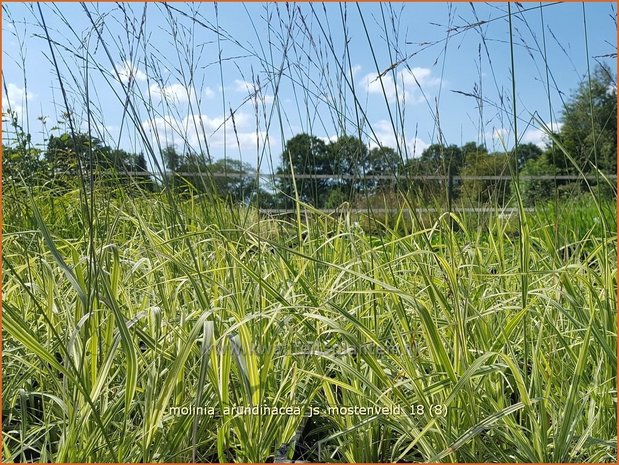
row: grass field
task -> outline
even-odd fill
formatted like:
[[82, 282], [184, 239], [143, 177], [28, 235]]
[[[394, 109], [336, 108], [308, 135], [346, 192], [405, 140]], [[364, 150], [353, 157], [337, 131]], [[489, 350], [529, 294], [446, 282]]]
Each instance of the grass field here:
[[[284, 453], [294, 459], [359, 462], [404, 461], [615, 461], [616, 408], [616, 218], [614, 205], [585, 200], [557, 214], [551, 205], [528, 216], [520, 228], [511, 220], [441, 215], [424, 223], [395, 217], [396, 227], [368, 235], [354, 217], [308, 213], [307, 220], [265, 218], [248, 209], [232, 210], [201, 196], [170, 204], [164, 193], [97, 199], [89, 212], [81, 210], [78, 191], [55, 197], [43, 192], [30, 198], [23, 192], [5, 192], [3, 248], [3, 404], [5, 457], [18, 461], [37, 456], [41, 461], [225, 461], [264, 462]], [[232, 410], [232, 406], [261, 406], [294, 409], [258, 416]], [[333, 413], [328, 407], [353, 407]], [[554, 231], [552, 216], [561, 217]]]
[[[3, 89], [20, 99], [3, 107], [2, 309], [2, 456], [4, 462], [238, 462], [617, 462], [617, 244], [616, 159], [616, 15], [614, 3], [601, 18], [601, 6], [550, 3], [444, 4], [427, 25], [416, 21], [437, 5], [309, 4], [236, 5], [184, 3], [3, 4], [3, 33], [13, 45], [4, 51]], [[198, 186], [198, 174], [228, 162], [246, 179], [245, 189], [220, 178]], [[268, 214], [254, 206], [260, 195], [288, 212]], [[278, 173], [285, 176], [269, 187], [257, 180]], [[614, 25], [612, 37], [603, 37], [603, 20]], [[130, 172], [147, 170], [153, 178], [131, 177]], [[333, 178], [299, 181], [310, 173]], [[47, 73], [53, 77], [37, 89], [34, 84]], [[366, 170], [390, 179], [366, 179]], [[177, 173], [191, 170], [184, 185]]]

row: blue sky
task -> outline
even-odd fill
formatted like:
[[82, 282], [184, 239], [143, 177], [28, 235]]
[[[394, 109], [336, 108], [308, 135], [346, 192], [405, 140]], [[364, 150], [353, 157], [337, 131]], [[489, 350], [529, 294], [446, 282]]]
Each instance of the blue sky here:
[[[328, 141], [344, 133], [360, 136], [370, 147], [381, 144], [399, 148], [404, 157], [417, 157], [428, 144], [442, 142], [460, 145], [469, 141], [484, 143], [492, 151], [513, 145], [512, 86], [507, 3], [366, 3], [288, 4], [246, 3], [193, 4], [176, 2], [169, 4], [86, 4], [89, 15], [79, 3], [40, 4], [67, 96], [73, 124], [81, 131], [88, 129], [88, 106], [92, 132], [108, 144], [132, 151], [145, 150], [145, 137], [156, 155], [162, 146], [174, 143], [179, 151], [208, 153], [212, 158], [236, 158], [270, 172], [278, 163], [285, 141], [299, 132], [309, 132]], [[615, 65], [616, 39], [615, 3], [512, 3], [519, 141], [544, 145], [544, 136], [532, 115], [537, 115], [545, 124], [560, 128], [561, 106], [587, 74], [587, 56], [592, 70], [597, 61]], [[67, 111], [37, 5], [6, 2], [3, 6], [3, 113], [11, 106], [38, 145], [47, 137], [65, 131], [69, 122], [61, 116]], [[12, 132], [5, 122], [3, 126], [5, 140]]]

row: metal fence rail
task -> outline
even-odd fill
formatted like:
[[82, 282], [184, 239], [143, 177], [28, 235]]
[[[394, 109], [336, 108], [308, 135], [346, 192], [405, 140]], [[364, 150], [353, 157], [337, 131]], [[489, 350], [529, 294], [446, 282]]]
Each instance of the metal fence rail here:
[[[363, 176], [340, 174], [295, 174], [294, 179], [331, 179], [354, 180], [417, 180], [421, 181], [426, 180], [436, 180], [449, 181], [450, 178], [455, 181], [474, 180], [487, 180], [508, 181], [513, 179], [513, 176], [501, 175], [473, 176], [424, 175], [403, 175], [399, 176], [387, 175], [367, 175]], [[213, 173], [205, 172], [165, 172], [164, 175], [169, 176], [175, 175], [183, 177], [207, 177], [211, 176], [217, 178], [240, 178], [255, 177], [275, 179], [280, 179], [293, 178], [292, 174], [284, 173], [262, 173], [256, 172], [238, 173], [234, 172], [228, 173], [217, 172]], [[602, 178], [606, 178], [610, 180], [617, 179], [617, 175], [582, 176], [574, 175], [546, 175], [526, 176], [519, 176], [519, 180], [583, 180], [594, 181]], [[153, 173], [142, 171], [133, 171], [131, 172], [124, 172], [112, 173], [116, 175], [133, 176], [143, 176], [147, 177], [160, 178], [160, 174]]]
[[[321, 208], [313, 207], [302, 209], [304, 214], [310, 214], [314, 211], [329, 214], [347, 213], [380, 215], [404, 213], [409, 215], [418, 214], [453, 212], [454, 213], [496, 213], [500, 216], [510, 216], [517, 213], [519, 209], [511, 207], [465, 207], [451, 206], [451, 199], [448, 199], [449, 206], [442, 208], [430, 207], [408, 208], [401, 209], [395, 208], [385, 208], [359, 207]], [[295, 174], [294, 178], [298, 180], [309, 179], [330, 179], [362, 181], [367, 180], [416, 181], [443, 181], [446, 185], [452, 186], [455, 182], [471, 180], [480, 181], [510, 181], [514, 179], [512, 176], [502, 175], [458, 176], [417, 174], [419, 175], [371, 175], [363, 176], [340, 174]], [[236, 172], [176, 172], [166, 171], [158, 174], [146, 171], [103, 171], [95, 174], [125, 177], [148, 177], [157, 180], [178, 176], [187, 178], [204, 177], [239, 179], [256, 178], [272, 180], [292, 178], [292, 174], [286, 173], [262, 173], [254, 171], [242, 173]], [[579, 180], [596, 181], [603, 179], [616, 181], [618, 176], [614, 175], [601, 174], [585, 176], [573, 175], [553, 175], [519, 176], [519, 180], [568, 181], [575, 181]], [[294, 208], [259, 208], [260, 212], [269, 215], [282, 215], [293, 214], [298, 211]], [[536, 208], [526, 207], [523, 211], [534, 212]], [[448, 194], [452, 195], [451, 187]]]

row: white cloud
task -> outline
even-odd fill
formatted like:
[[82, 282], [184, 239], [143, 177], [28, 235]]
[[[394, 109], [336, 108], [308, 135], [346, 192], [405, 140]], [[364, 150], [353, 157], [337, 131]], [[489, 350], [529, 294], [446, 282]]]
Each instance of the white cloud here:
[[25, 88], [19, 87], [18, 85], [11, 83], [7, 83], [8, 98], [13, 102], [18, 103], [22, 103], [26, 100], [30, 100], [36, 97], [35, 93], [30, 92], [26, 92]]
[[393, 74], [389, 73], [381, 76], [376, 73], [368, 73], [361, 79], [361, 84], [369, 94], [374, 94], [385, 95], [389, 102], [394, 102], [396, 98], [403, 102], [416, 103], [420, 103], [424, 101], [420, 89], [426, 90], [435, 87], [441, 83], [440, 79], [433, 76], [431, 69], [419, 67], [408, 69], [404, 69], [396, 73], [396, 81], [394, 81]]
[[[486, 133], [486, 137], [491, 137], [494, 149], [499, 150], [503, 150], [505, 147], [510, 148], [513, 144], [513, 134], [510, 129], [501, 127], [502, 128], [493, 128], [492, 131]], [[523, 133], [519, 139], [519, 144], [524, 144], [531, 143], [536, 145], [541, 148], [545, 148], [550, 141], [544, 129], [535, 127], [531, 127]], [[562, 126], [562, 123], [557, 122], [547, 126], [548, 128], [556, 132], [560, 130]]]
[[500, 127], [502, 128], [493, 128], [492, 131], [491, 135], [494, 140], [499, 140], [497, 141], [506, 140], [510, 133], [510, 131], [506, 128]]
[[191, 99], [192, 102], [196, 102], [196, 94], [193, 87], [186, 87], [178, 82], [173, 84], [167, 85], [162, 87], [157, 84], [152, 84], [150, 87], [150, 92], [153, 98], [157, 100], [163, 100], [170, 104], [176, 104], [187, 103]]
[[409, 150], [409, 154], [411, 154], [413, 158], [417, 158], [421, 156], [423, 151], [431, 145], [419, 138], [414, 138], [409, 140], [408, 144]]
[[500, 127], [493, 127], [491, 131], [486, 131], [484, 140], [490, 140], [490, 145], [487, 147], [489, 151], [503, 151], [510, 148], [513, 143], [513, 135], [512, 131], [508, 128]]
[[115, 65], [118, 72], [118, 75], [122, 83], [127, 84], [130, 80], [144, 82], [147, 78], [146, 74], [135, 66], [129, 61], [125, 61], [124, 63]]
[[[174, 143], [180, 148], [187, 144], [197, 151], [208, 144], [209, 149], [215, 157], [220, 155], [225, 148], [233, 153], [240, 151], [250, 157], [256, 154], [256, 148], [262, 149], [267, 142], [272, 147], [277, 147], [277, 141], [271, 137], [267, 140], [267, 131], [258, 130], [253, 126], [251, 115], [243, 112], [237, 112], [234, 116], [234, 125], [231, 117], [226, 119], [222, 116], [211, 117], [203, 114], [188, 115], [180, 120], [176, 119], [172, 116], [158, 117], [142, 122], [143, 129], [152, 134], [157, 133], [164, 144]], [[226, 134], [224, 139], [224, 127]]]
[[330, 144], [328, 143], [335, 142], [338, 138], [338, 136], [336, 135], [332, 135], [330, 136], [319, 137], [317, 138], [321, 140], [326, 144]]
[[4, 88], [3, 86], [2, 99], [2, 112], [4, 113], [10, 110], [14, 111], [17, 115], [19, 119], [22, 117], [25, 104], [27, 100], [29, 101], [36, 98], [36, 94], [30, 92], [26, 92], [25, 88], [19, 86], [13, 83], [7, 83], [7, 93], [4, 92]]
[[366, 92], [370, 94], [384, 94], [386, 96], [387, 100], [391, 102], [396, 100], [396, 96], [399, 96], [401, 100], [403, 95], [397, 95], [405, 93], [401, 87], [397, 87], [391, 75], [387, 75], [378, 77], [376, 73], [369, 73], [364, 76], [361, 81], [361, 85], [365, 88]]
[[414, 68], [402, 70], [400, 74], [405, 85], [408, 85], [418, 87], [418, 83], [422, 88], [427, 87], [434, 87], [440, 84], [441, 80], [439, 78], [432, 76], [432, 70], [429, 68], [418, 67], [414, 67]]
[[421, 156], [421, 153], [430, 145], [418, 137], [406, 138], [405, 134], [400, 134], [396, 135], [390, 122], [386, 120], [380, 120], [372, 126], [375, 135], [375, 139], [372, 135], [369, 145], [371, 149], [380, 145], [397, 149], [399, 144], [400, 150], [406, 149], [409, 157], [415, 158]]
[[[232, 129], [232, 124], [234, 119], [234, 124], [238, 130], [247, 128], [252, 126], [255, 121], [255, 117], [246, 112], [238, 111], [234, 113], [234, 117], [230, 119], [230, 114], [226, 115], [227, 120], [224, 124], [229, 124]], [[220, 124], [225, 122], [223, 118], [218, 118], [221, 122]]]
[[209, 99], [214, 97], [215, 96], [215, 92], [209, 87], [207, 86], [203, 91], [204, 96]]
[[265, 94], [262, 92], [262, 88], [255, 83], [247, 81], [236, 79], [233, 84], [232, 89], [237, 92], [247, 93], [253, 102], [256, 103], [256, 99], [260, 104], [267, 105], [273, 103], [274, 99], [274, 95]]
[[[256, 149], [262, 147], [267, 141], [267, 131], [253, 131], [251, 132], [239, 132], [236, 134], [229, 134], [228, 140], [226, 144], [227, 148], [233, 150], [237, 150], [240, 148], [241, 152], [245, 152], [249, 154], [256, 154]], [[210, 141], [211, 145], [211, 148], [215, 149], [224, 147], [224, 142], [223, 138], [215, 138]]]
[[[533, 128], [527, 130], [523, 135], [521, 141], [523, 143], [532, 143], [536, 145], [541, 148], [545, 148], [549, 144], [550, 140], [547, 134], [543, 129], [539, 128]], [[555, 132], [559, 131], [564, 123], [554, 123], [547, 128]]]
[[233, 89], [238, 92], [242, 92], [253, 93], [256, 91], [256, 86], [252, 83], [247, 81], [236, 79], [233, 84]]

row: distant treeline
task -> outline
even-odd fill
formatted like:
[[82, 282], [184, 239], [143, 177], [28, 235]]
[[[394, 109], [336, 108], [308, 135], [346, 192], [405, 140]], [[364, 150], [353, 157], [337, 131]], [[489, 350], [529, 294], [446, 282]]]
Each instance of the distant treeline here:
[[[581, 175], [616, 174], [617, 123], [616, 118], [616, 85], [612, 72], [599, 65], [590, 81], [585, 81], [563, 107], [561, 128], [555, 132], [548, 131], [548, 144], [544, 150], [531, 143], [520, 144], [512, 151], [489, 153], [485, 146], [472, 142], [461, 145], [432, 144], [417, 158], [406, 158], [401, 151], [385, 146], [371, 148], [355, 135], [342, 135], [329, 143], [311, 134], [298, 134], [286, 142], [273, 184], [266, 186], [260, 182], [252, 166], [232, 159], [214, 161], [199, 153], [181, 153], [173, 146], [164, 147], [159, 154], [150, 154], [153, 160], [162, 161], [159, 179], [127, 176], [127, 173], [148, 171], [144, 153], [131, 153], [119, 148], [114, 149], [88, 134], [65, 134], [50, 137], [44, 150], [31, 147], [30, 136], [21, 131], [14, 117], [13, 123], [17, 136], [13, 145], [3, 145], [3, 180], [6, 185], [21, 178], [31, 184], [43, 182], [66, 186], [93, 173], [107, 175], [97, 182], [151, 190], [169, 188], [181, 194], [191, 191], [218, 195], [234, 203], [256, 203], [265, 208], [291, 208], [296, 198], [320, 208], [334, 208], [346, 200], [359, 206], [396, 192], [412, 193], [421, 201], [447, 200], [480, 204], [493, 203], [504, 204], [510, 197], [516, 175], [523, 178], [520, 185], [525, 201], [530, 204], [558, 195], [572, 195], [587, 189], [585, 180], [529, 179], [533, 176]], [[445, 179], [419, 179], [420, 176], [441, 176]], [[510, 179], [478, 178], [507, 175]], [[224, 173], [231, 176], [210, 176], [214, 173]]]

